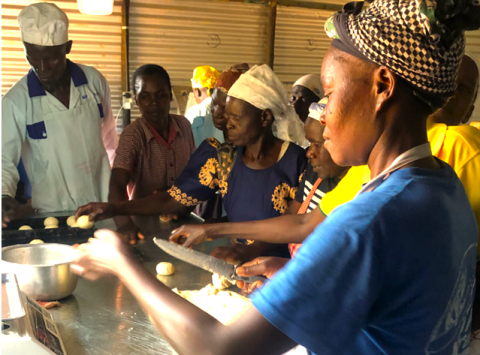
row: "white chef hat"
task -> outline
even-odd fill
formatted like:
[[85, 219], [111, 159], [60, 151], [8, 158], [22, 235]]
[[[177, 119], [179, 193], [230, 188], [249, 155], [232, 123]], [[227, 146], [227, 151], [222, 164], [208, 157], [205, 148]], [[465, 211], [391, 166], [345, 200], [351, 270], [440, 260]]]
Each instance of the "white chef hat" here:
[[296, 85], [302, 86], [310, 90], [319, 97], [322, 98], [324, 94], [323, 88], [322, 88], [320, 79], [320, 75], [310, 74], [309, 74], [302, 77], [296, 81], [293, 85], [293, 87], [298, 86]]
[[53, 3], [37, 3], [25, 7], [20, 13], [18, 17], [19, 26], [21, 31], [21, 35], [22, 41], [31, 44], [43, 46], [56, 46], [68, 42], [68, 31], [69, 21], [65, 13]]
[[261, 110], [271, 109], [275, 118], [273, 127], [276, 132], [277, 137], [283, 140], [297, 142], [304, 138], [303, 124], [297, 116], [293, 108], [289, 106], [287, 93], [281, 81], [268, 65], [264, 64], [259, 66], [257, 65], [253, 67], [247, 72], [241, 75], [230, 89], [228, 95], [245, 101], [257, 108]]

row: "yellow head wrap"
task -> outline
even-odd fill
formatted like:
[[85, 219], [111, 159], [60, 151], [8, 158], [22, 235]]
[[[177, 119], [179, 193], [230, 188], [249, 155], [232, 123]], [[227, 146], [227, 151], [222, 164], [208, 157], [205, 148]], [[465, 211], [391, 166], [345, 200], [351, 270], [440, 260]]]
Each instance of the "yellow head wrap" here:
[[198, 67], [194, 70], [193, 77], [191, 80], [192, 84], [193, 89], [199, 88], [197, 89], [206, 88], [210, 89], [214, 88], [216, 82], [221, 73], [211, 66], [206, 65]]

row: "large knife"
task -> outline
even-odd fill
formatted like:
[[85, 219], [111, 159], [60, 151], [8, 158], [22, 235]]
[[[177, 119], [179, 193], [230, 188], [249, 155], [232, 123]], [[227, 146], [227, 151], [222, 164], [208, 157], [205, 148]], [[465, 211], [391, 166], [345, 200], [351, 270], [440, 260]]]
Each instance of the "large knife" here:
[[232, 284], [235, 281], [244, 281], [248, 283], [252, 283], [256, 281], [266, 282], [267, 278], [263, 276], [257, 276], [243, 277], [238, 275], [236, 271], [237, 266], [233, 265], [214, 257], [192, 249], [186, 248], [180, 245], [165, 240], [154, 238], [154, 243], [164, 251], [170, 255], [185, 262], [189, 263], [210, 272], [215, 273], [228, 279]]

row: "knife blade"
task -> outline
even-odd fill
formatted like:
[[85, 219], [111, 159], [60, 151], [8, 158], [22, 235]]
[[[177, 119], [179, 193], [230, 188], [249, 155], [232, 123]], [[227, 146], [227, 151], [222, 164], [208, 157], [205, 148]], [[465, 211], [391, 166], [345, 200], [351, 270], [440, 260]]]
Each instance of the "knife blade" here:
[[157, 246], [170, 255], [178, 259], [196, 266], [210, 272], [218, 274], [228, 279], [232, 283], [235, 281], [244, 281], [248, 283], [252, 283], [256, 281], [260, 281], [264, 282], [268, 280], [265, 276], [257, 276], [245, 277], [239, 276], [236, 272], [236, 266], [214, 257], [192, 249], [186, 248], [180, 245], [165, 240], [154, 238], [153, 241]]

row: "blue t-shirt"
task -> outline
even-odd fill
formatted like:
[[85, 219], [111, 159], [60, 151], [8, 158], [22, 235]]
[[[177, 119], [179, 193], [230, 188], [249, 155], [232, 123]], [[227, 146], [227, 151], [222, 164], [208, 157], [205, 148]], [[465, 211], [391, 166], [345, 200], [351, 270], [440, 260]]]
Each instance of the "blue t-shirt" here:
[[254, 305], [268, 321], [291, 338], [316, 354], [323, 355], [351, 354], [356, 355], [371, 354], [439, 355], [468, 354], [472, 305], [475, 288], [475, 270], [478, 233], [475, 218], [463, 187], [453, 170], [446, 163], [442, 169], [434, 170], [407, 168], [394, 173], [373, 191], [364, 193], [348, 203], [337, 208], [308, 238], [294, 259], [251, 298]]

